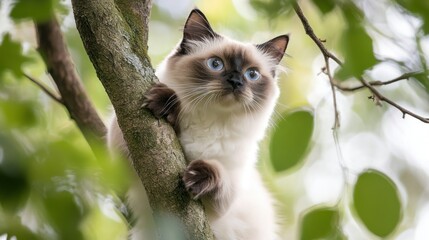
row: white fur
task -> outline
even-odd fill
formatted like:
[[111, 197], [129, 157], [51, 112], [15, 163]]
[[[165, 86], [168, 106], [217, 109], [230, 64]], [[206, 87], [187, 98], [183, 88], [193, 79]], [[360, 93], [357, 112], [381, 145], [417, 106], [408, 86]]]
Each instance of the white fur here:
[[[185, 108], [180, 119], [180, 140], [188, 161], [201, 159], [206, 160], [214, 160], [220, 167], [222, 182], [225, 193], [221, 208], [216, 211], [208, 211], [208, 217], [217, 240], [272, 240], [277, 239], [277, 227], [273, 199], [265, 187], [256, 166], [258, 155], [258, 143], [263, 138], [277, 99], [279, 95], [279, 90], [276, 83], [274, 89], [262, 108], [247, 114], [235, 114], [225, 110], [221, 105], [202, 105], [191, 108]], [[253, 46], [226, 39], [222, 42], [204, 43], [195, 43], [194, 51], [198, 54], [199, 48], [204, 48], [204, 52], [209, 52], [226, 46], [224, 44], [246, 46], [263, 65], [272, 60]], [[176, 67], [169, 65], [168, 58], [158, 68], [156, 74], [161, 81], [174, 90], [181, 100], [182, 89], [180, 87], [180, 74], [170, 68]], [[147, 216], [150, 211], [142, 184], [136, 184], [130, 192], [130, 203], [137, 215]], [[123, 151], [127, 151], [121, 132], [114, 117], [108, 136], [110, 148], [119, 148]], [[143, 230], [145, 222], [144, 218], [140, 217], [132, 238], [134, 240], [144, 239]], [[268, 69], [264, 74], [270, 74]]]

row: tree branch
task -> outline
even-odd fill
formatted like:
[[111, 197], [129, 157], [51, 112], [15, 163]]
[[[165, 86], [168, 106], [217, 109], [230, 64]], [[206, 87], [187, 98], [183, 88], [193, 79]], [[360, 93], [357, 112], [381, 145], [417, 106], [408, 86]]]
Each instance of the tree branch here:
[[65, 105], [64, 104], [60, 96], [56, 96], [58, 95], [55, 93], [54, 93], [45, 86], [39, 81], [32, 77], [24, 73], [24, 76], [35, 84], [44, 92], [55, 101], [61, 104], [61, 105]]
[[[100, 150], [106, 150], [105, 140], [106, 128], [104, 124], [93, 106], [82, 84], [82, 82], [75, 69], [74, 64], [68, 51], [67, 46], [59, 25], [55, 17], [46, 23], [36, 23], [35, 26], [39, 47], [38, 49], [44, 60], [50, 74], [59, 90], [59, 94], [55, 93], [40, 82], [31, 76], [24, 74], [27, 78], [38, 86], [49, 96], [55, 101], [63, 105], [67, 110], [70, 116], [74, 120], [92, 149], [94, 154], [98, 158], [105, 158], [105, 156]], [[124, 214], [125, 218], [130, 221], [129, 216]]]
[[399, 110], [403, 113], [403, 118], [407, 114], [425, 123], [429, 123], [429, 118], [425, 118], [402, 107], [393, 101], [383, 96], [374, 86], [386, 85], [402, 80], [407, 79], [417, 74], [416, 72], [406, 73], [396, 78], [386, 82], [378, 81], [366, 82], [362, 77], [359, 79], [363, 85], [359, 86], [350, 88], [342, 86], [339, 83], [335, 82], [330, 72], [329, 59], [331, 59], [341, 66], [343, 65], [342, 61], [338, 59], [335, 55], [328, 51], [324, 45], [322, 40], [317, 37], [307, 19], [303, 13], [298, 3], [295, 1], [293, 4], [293, 8], [300, 19], [306, 32], [318, 47], [323, 55], [325, 60], [325, 66], [323, 71], [329, 78], [333, 96], [334, 108], [335, 114], [335, 118], [334, 129], [339, 126], [339, 115], [337, 107], [335, 90], [334, 86], [341, 90], [346, 91], [354, 91], [362, 88], [366, 88], [373, 93], [379, 101], [383, 101], [391, 105]]
[[367, 82], [362, 78], [360, 78], [360, 80], [365, 87], [366, 87], [373, 93], [377, 100], [386, 102], [387, 103], [401, 111], [403, 115], [403, 118], [405, 118], [405, 115], [409, 115], [425, 123], [429, 123], [429, 118], [425, 118], [414, 113], [404, 108], [398, 104], [388, 98], [384, 96], [373, 86]]
[[293, 7], [295, 11], [300, 19], [303, 25], [307, 35], [311, 36], [310, 37], [316, 44], [318, 46], [324, 57], [325, 63], [325, 67], [324, 71], [327, 75], [329, 79], [331, 88], [334, 108], [334, 124], [333, 129], [337, 129], [340, 125], [340, 115], [338, 110], [337, 103], [335, 87], [335, 83], [331, 73], [330, 68], [329, 59], [333, 59], [335, 62], [341, 66], [343, 63], [334, 55], [327, 50], [324, 45], [322, 41], [315, 34], [312, 28], [297, 2], [293, 2]]
[[53, 79], [61, 95], [62, 104], [66, 107], [71, 117], [76, 123], [79, 128], [92, 148], [97, 147], [104, 142], [104, 138], [106, 131], [106, 127], [97, 113], [86, 93], [79, 77], [75, 69], [70, 55], [68, 51], [58, 23], [55, 17], [46, 22], [36, 24], [36, 29], [39, 51], [42, 56]]
[[[403, 80], [409, 80], [409, 78], [419, 74], [422, 72], [409, 72], [411, 73], [406, 73], [401, 75], [401, 76], [395, 78], [387, 81], [373, 81], [367, 82], [369, 85], [374, 86], [378, 86], [387, 85]], [[362, 85], [351, 87], [342, 86], [342, 84], [337, 82], [335, 82], [335, 87], [336, 87], [342, 91], [356, 91], [361, 89], [366, 88], [366, 86], [362, 84]]]
[[337, 58], [337, 57], [327, 50], [323, 43], [323, 41], [318, 38], [315, 34], [312, 28], [307, 19], [303, 13], [302, 10], [297, 2], [293, 2], [293, 7], [296, 13], [300, 19], [302, 23], [306, 33], [315, 43], [317, 45], [324, 56], [330, 58], [335, 61], [338, 65], [343, 65], [342, 61]]
[[333, 128], [334, 130], [340, 127], [340, 114], [338, 110], [336, 94], [335, 87], [335, 82], [330, 71], [329, 57], [325, 55], [324, 54], [325, 66], [326, 70], [325, 70], [327, 75], [329, 79], [332, 94], [332, 98], [334, 107], [334, 124]]
[[190, 239], [214, 239], [200, 202], [193, 201], [185, 189], [181, 180], [181, 175], [185, 169], [186, 163], [181, 147], [172, 127], [163, 120], [159, 121], [153, 117], [151, 113], [141, 107], [143, 95], [157, 80], [147, 54], [147, 36], [148, 28], [147, 24], [150, 11], [151, 1], [135, 0], [72, 0], [73, 9], [77, 28], [83, 41], [85, 48], [108, 95], [115, 110], [120, 128], [121, 128], [130, 153], [134, 167], [146, 190], [151, 207], [155, 215], [162, 215], [166, 212], [175, 216], [183, 222]]

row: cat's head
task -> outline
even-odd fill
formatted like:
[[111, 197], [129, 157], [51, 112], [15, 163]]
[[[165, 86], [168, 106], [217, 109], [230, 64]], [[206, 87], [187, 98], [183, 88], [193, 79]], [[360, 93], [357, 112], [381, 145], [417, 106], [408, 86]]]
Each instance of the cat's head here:
[[276, 81], [277, 66], [284, 55], [289, 39], [288, 35], [282, 35], [261, 44], [253, 44], [237, 42], [214, 32], [207, 19], [201, 11], [194, 9], [190, 14], [184, 26], [183, 38], [176, 50], [168, 59], [165, 66], [168, 72], [163, 80], [167, 85], [176, 91], [184, 107], [195, 108], [202, 107], [212, 110], [244, 112], [261, 110], [267, 104], [273, 105], [279, 94], [279, 90]]

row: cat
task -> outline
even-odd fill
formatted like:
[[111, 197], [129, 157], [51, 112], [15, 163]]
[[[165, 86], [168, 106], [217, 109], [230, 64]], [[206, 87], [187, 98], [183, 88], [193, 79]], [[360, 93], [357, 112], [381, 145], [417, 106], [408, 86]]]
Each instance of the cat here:
[[[258, 45], [238, 42], [214, 32], [205, 15], [199, 9], [193, 9], [190, 14], [183, 29], [183, 38], [177, 46], [155, 71], [160, 83], [155, 84], [145, 95], [145, 106], [158, 118], [164, 118], [175, 128], [189, 165], [183, 174], [183, 181], [188, 192], [196, 199], [202, 200], [212, 229], [217, 240], [271, 240], [278, 239], [277, 218], [274, 208], [274, 200], [264, 185], [256, 166], [258, 155], [258, 143], [263, 139], [280, 92], [277, 83], [278, 64], [283, 57], [289, 41], [289, 35], [282, 35]], [[150, 225], [144, 216], [150, 216], [148, 201], [141, 182], [137, 181], [129, 195], [131, 206], [137, 216], [137, 222], [132, 234], [132, 239], [143, 239]], [[108, 132], [108, 144], [110, 149], [118, 149], [127, 155], [127, 149], [122, 134], [114, 116]]]

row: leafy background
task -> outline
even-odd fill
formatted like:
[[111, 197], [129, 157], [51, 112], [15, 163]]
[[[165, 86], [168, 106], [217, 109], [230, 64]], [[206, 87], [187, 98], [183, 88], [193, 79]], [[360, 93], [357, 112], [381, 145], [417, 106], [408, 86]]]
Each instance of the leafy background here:
[[[281, 237], [287, 239], [426, 239], [429, 234], [429, 190], [427, 186], [429, 174], [429, 125], [407, 116], [403, 119], [401, 113], [385, 104], [379, 106], [367, 98], [372, 95], [365, 90], [348, 93], [338, 92], [338, 107], [341, 114], [341, 127], [333, 133], [334, 112], [328, 78], [321, 72], [325, 62], [320, 52], [305, 32], [289, 1], [261, 0], [176, 1], [170, 0], [156, 0], [150, 21], [149, 52], [155, 67], [179, 41], [184, 20], [193, 6], [198, 6], [206, 15], [217, 31], [236, 39], [259, 43], [281, 34], [291, 33], [291, 41], [283, 65], [288, 69], [279, 80], [282, 93], [274, 118], [273, 125], [265, 141], [261, 143], [260, 167], [269, 186], [278, 200], [282, 226]], [[55, 88], [38, 53], [32, 20], [42, 21], [50, 18], [53, 9], [59, 18], [77, 69], [91, 98], [100, 113], [107, 122], [111, 111], [108, 99], [83, 48], [80, 38], [75, 28], [69, 1], [49, 0], [1, 0], [0, 5], [0, 189], [0, 239], [9, 239], [14, 236], [18, 239], [126, 239], [127, 215], [117, 209], [124, 209], [119, 198], [127, 189], [129, 172], [123, 161], [95, 158], [93, 153], [63, 107], [51, 99], [24, 77], [24, 73], [39, 79], [48, 87]], [[370, 80], [389, 80], [408, 72], [420, 72], [407, 81], [403, 81], [379, 88], [384, 94], [409, 109], [422, 115], [429, 115], [429, 84], [428, 75], [429, 37], [429, 4], [419, 0], [359, 0], [353, 1], [314, 0], [299, 2], [318, 36], [326, 41], [325, 46], [346, 62], [340, 69], [332, 62], [336, 79], [346, 86], [354, 86], [359, 83], [353, 77], [363, 75]]]

